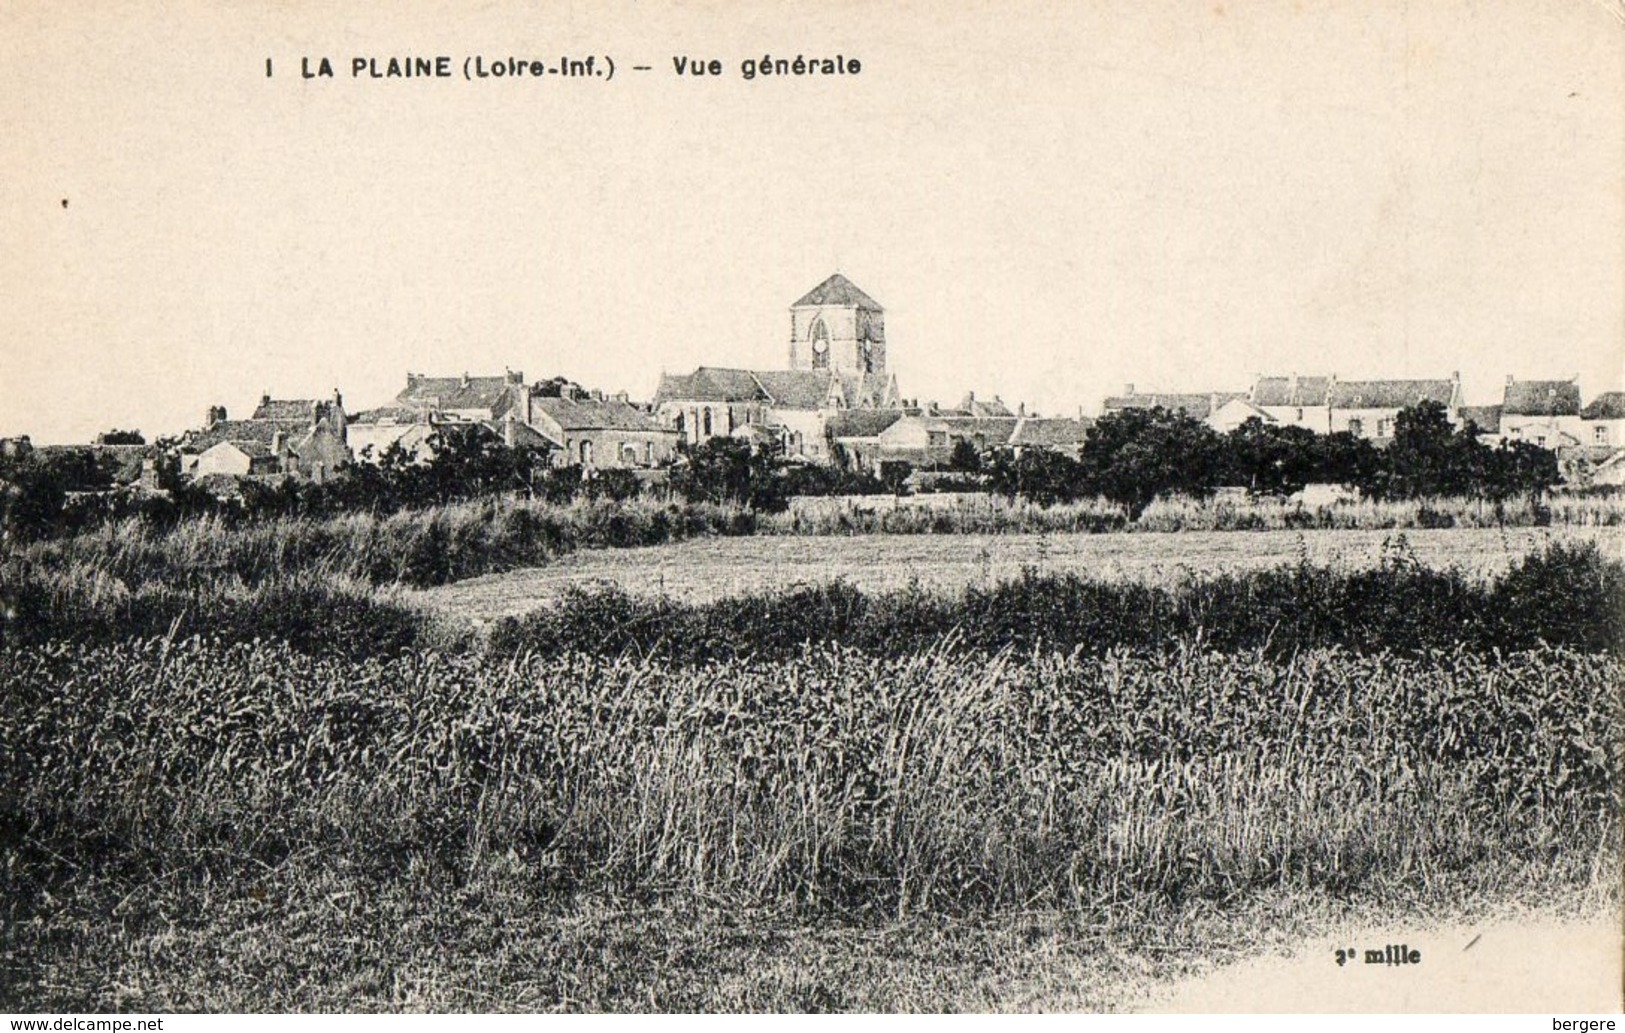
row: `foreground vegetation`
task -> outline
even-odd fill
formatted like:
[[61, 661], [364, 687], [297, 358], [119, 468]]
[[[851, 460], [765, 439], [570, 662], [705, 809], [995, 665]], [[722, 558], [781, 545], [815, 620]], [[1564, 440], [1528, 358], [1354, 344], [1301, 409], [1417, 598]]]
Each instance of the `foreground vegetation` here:
[[1592, 544], [1552, 545], [1487, 578], [1429, 568], [1398, 547], [1367, 570], [1297, 565], [1150, 586], [1044, 573], [949, 593], [860, 591], [841, 584], [696, 604], [594, 591], [476, 634], [415, 607], [401, 588], [554, 557], [575, 548], [760, 530], [766, 517], [724, 504], [482, 502], [393, 515], [184, 521], [168, 532], [138, 520], [12, 550], [0, 564], [0, 1007], [8, 1010], [587, 1009], [1119, 1007], [1137, 985], [1346, 914], [1472, 913], [1490, 903], [1582, 898], [1601, 910], [1619, 908], [1625, 567]]
[[[216, 515], [167, 526], [132, 517], [63, 539], [11, 544], [0, 556], [0, 642], [32, 642], [55, 638], [206, 633], [232, 639], [287, 638], [306, 643], [318, 637], [385, 652], [417, 644], [443, 648], [464, 634], [461, 629], [427, 628], [390, 586], [439, 586], [481, 574], [547, 564], [580, 549], [650, 545], [718, 535], [1064, 531], [1093, 525], [1099, 513], [1090, 504], [1044, 509], [1028, 504], [966, 498], [949, 510], [759, 514], [728, 504], [580, 501], [565, 505], [510, 498], [484, 500], [393, 514], [241, 520]], [[1612, 526], [1625, 512], [1615, 499], [1583, 499], [1538, 509], [1459, 503], [1450, 510], [1415, 502], [1324, 508], [1327, 524], [1359, 523], [1380, 526], [1437, 526], [1443, 513], [1460, 526], [1488, 524], [1498, 515], [1511, 523], [1552, 520], [1572, 526]], [[1229, 504], [1167, 503], [1152, 508], [1140, 519], [1147, 528], [1255, 527], [1262, 511], [1267, 527], [1294, 524], [1293, 509], [1247, 510]]]
[[[1549, 647], [1494, 658], [1461, 650], [1404, 657], [1319, 648], [1280, 662], [1254, 650], [1219, 655], [1188, 644], [1153, 656], [1113, 650], [1098, 657], [1004, 650], [990, 657], [937, 649], [889, 660], [844, 647], [810, 648], [774, 664], [750, 657], [687, 668], [637, 656], [525, 655], [508, 661], [411, 653], [383, 661], [316, 657], [271, 644], [218, 645], [195, 639], [0, 652], [4, 699], [5, 955], [17, 976], [4, 1002], [11, 1007], [309, 1007], [319, 1002], [388, 1006], [648, 1007], [673, 988], [649, 952], [671, 942], [670, 924], [701, 914], [701, 954], [726, 955], [721, 943], [772, 956], [771, 938], [818, 921], [834, 929], [896, 929], [927, 916], [1022, 928], [1086, 924], [1146, 947], [1157, 921], [1272, 900], [1447, 903], [1467, 895], [1517, 894], [1535, 869], [1543, 888], [1608, 896], [1619, 859], [1620, 662]], [[791, 985], [753, 1007], [839, 1007], [853, 991]], [[445, 982], [481, 953], [509, 962], [464, 994]], [[710, 996], [669, 996], [667, 1006], [735, 1006], [709, 971]], [[527, 931], [540, 941], [498, 946]]]

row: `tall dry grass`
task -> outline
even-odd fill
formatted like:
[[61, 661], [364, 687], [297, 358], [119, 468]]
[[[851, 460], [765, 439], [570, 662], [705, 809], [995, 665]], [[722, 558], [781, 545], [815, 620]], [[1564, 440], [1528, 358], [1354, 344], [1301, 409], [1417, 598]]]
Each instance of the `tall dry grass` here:
[[203, 862], [248, 871], [305, 850], [394, 879], [425, 865], [468, 871], [492, 863], [523, 871], [566, 898], [580, 892], [854, 911], [968, 913], [1011, 907], [1093, 907], [1103, 900], [1223, 898], [1263, 886], [1348, 893], [1448, 879], [1459, 872], [1539, 859], [1586, 879], [1599, 856], [1617, 849], [1621, 751], [1620, 664], [1600, 657], [1547, 649], [1496, 658], [1456, 652], [1409, 658], [1318, 650], [1281, 664], [1256, 653], [1219, 656], [1188, 646], [1159, 657], [1001, 654], [981, 661], [940, 650], [893, 660], [827, 647], [774, 666], [740, 662], [684, 670], [637, 658], [523, 657], [504, 663], [422, 653], [366, 662], [314, 658], [279, 647], [151, 640], [112, 647], [1, 653], [0, 781], [13, 836], [43, 850], [13, 857], [4, 880], [46, 879], [58, 866], [50, 857], [161, 870]]
[[786, 512], [758, 517], [759, 533], [823, 535], [837, 534], [1068, 533], [1291, 530], [1401, 530], [1455, 527], [1474, 528], [1554, 526], [1625, 526], [1625, 497], [1555, 495], [1544, 501], [1521, 499], [1500, 503], [1469, 499], [1391, 501], [1347, 500], [1315, 505], [1268, 499], [1250, 499], [1227, 494], [1203, 501], [1181, 496], [1157, 499], [1136, 520], [1128, 520], [1121, 507], [1098, 498], [1048, 506], [986, 494], [965, 494], [896, 501], [885, 497], [819, 499], [816, 506], [795, 506]]

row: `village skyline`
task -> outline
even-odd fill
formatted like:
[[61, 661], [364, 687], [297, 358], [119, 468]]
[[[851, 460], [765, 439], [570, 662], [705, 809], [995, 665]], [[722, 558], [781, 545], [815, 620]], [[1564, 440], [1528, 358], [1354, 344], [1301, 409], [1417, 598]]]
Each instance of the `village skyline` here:
[[[0, 110], [8, 124], [0, 276], [15, 292], [0, 317], [0, 434], [68, 444], [120, 426], [154, 435], [195, 426], [209, 406], [251, 407], [259, 396], [322, 397], [337, 386], [361, 405], [387, 401], [407, 370], [449, 375], [518, 369], [651, 399], [663, 371], [774, 366], [789, 339], [786, 307], [804, 288], [837, 270], [876, 294], [889, 313], [893, 367], [906, 396], [952, 404], [968, 389], [1059, 416], [1087, 412], [1131, 381], [1145, 391], [1242, 390], [1258, 374], [1390, 378], [1461, 376], [1469, 402], [1491, 404], [1505, 378], [1578, 378], [1587, 397], [1625, 387], [1625, 127], [1625, 35], [1602, 6], [1576, 3], [1338, 7], [1053, 5], [1033, 1], [939, 18], [923, 3], [835, 18], [827, 8], [762, 16], [640, 7], [474, 12], [427, 2], [403, 11], [219, 10], [183, 3], [169, 14], [103, 11], [95, 34], [68, 32], [44, 9], [0, 13]], [[296, 70], [305, 54], [502, 53], [604, 53], [652, 68], [609, 81], [302, 80]], [[739, 60], [796, 51], [861, 59], [859, 76], [742, 79]], [[674, 76], [672, 53], [724, 63], [717, 79]]]

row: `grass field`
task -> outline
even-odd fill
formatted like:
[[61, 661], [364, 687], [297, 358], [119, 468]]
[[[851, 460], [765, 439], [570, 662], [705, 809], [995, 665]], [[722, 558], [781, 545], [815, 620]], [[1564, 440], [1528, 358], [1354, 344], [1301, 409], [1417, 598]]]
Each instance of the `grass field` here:
[[13, 1010], [760, 1009], [1125, 1008], [1160, 983], [1356, 920], [1417, 928], [1502, 906], [1560, 901], [1581, 915], [1618, 913], [1619, 661], [1554, 649], [1491, 657], [1443, 653], [1407, 659], [1323, 649], [1285, 662], [1182, 648], [1158, 655], [956, 657], [942, 652], [887, 660], [829, 648], [788, 663], [732, 662], [688, 670], [633, 658], [401, 656], [387, 661], [305, 657], [282, 646], [193, 642], [2, 651], [5, 835], [0, 837], [0, 1007]]
[[[1156, 1005], [1188, 977], [1356, 926], [1433, 937], [1507, 911], [1618, 923], [1625, 571], [1616, 527], [1061, 534], [889, 534], [707, 538], [655, 548], [594, 548], [646, 540], [614, 511], [571, 511], [592, 534], [573, 538], [496, 507], [379, 524], [287, 524], [292, 533], [211, 525], [34, 548], [0, 567], [0, 885], [0, 1010], [1104, 1010]], [[412, 592], [391, 576], [394, 534], [429, 566], [413, 585], [539, 558], [555, 566]], [[461, 542], [470, 561], [449, 564], [442, 546]], [[468, 623], [529, 609], [473, 634]]]
[[1093, 578], [1171, 584], [1218, 572], [1237, 573], [1299, 563], [1354, 569], [1370, 568], [1387, 557], [1406, 556], [1435, 569], [1455, 567], [1475, 575], [1496, 574], [1530, 551], [1553, 542], [1596, 542], [1611, 558], [1625, 557], [1625, 530], [1613, 527], [1561, 527], [1557, 528], [1453, 529], [1137, 533], [1114, 535], [1060, 534], [777, 536], [697, 539], [663, 546], [577, 552], [548, 565], [474, 578], [414, 593], [413, 598], [438, 610], [480, 621], [516, 614], [557, 600], [569, 587], [616, 587], [634, 595], [697, 602], [840, 580], [870, 593], [898, 589], [915, 582], [927, 590], [948, 591], [1013, 579], [1029, 568], [1042, 573], [1076, 572]]

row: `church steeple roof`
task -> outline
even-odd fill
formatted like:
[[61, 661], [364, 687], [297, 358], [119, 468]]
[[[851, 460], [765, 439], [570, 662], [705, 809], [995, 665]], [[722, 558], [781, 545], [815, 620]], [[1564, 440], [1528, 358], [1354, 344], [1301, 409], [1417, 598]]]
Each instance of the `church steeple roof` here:
[[793, 308], [820, 306], [852, 307], [874, 312], [883, 312], [881, 305], [841, 274], [835, 273], [806, 294], [794, 304]]

